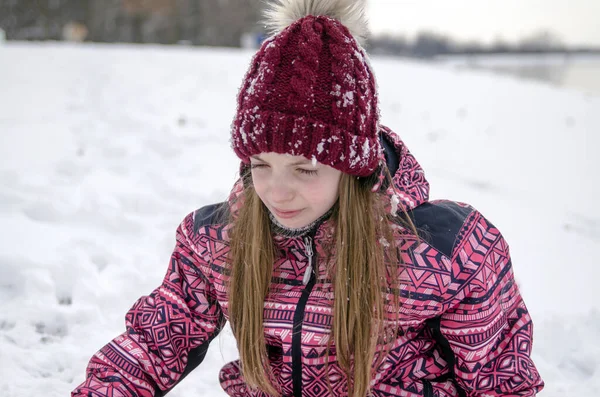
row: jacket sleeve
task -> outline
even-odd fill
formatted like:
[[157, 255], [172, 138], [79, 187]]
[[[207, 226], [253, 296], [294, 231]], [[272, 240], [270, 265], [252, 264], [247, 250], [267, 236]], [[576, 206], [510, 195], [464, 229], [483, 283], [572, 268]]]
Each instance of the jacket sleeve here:
[[463, 391], [462, 395], [473, 397], [520, 396], [534, 396], [543, 388], [544, 384], [531, 358], [533, 335], [533, 323], [514, 277], [508, 246], [501, 233], [478, 212], [474, 210], [467, 218], [457, 237], [452, 255], [453, 277], [457, 290], [446, 311], [438, 320], [433, 329], [443, 341], [442, 348], [447, 350], [450, 365], [453, 370], [457, 384]]
[[99, 350], [91, 359], [86, 370], [86, 380], [72, 392], [72, 397], [88, 396], [92, 397], [109, 396], [140, 397], [163, 396], [203, 360], [210, 342], [219, 332], [225, 321], [211, 284], [198, 268], [204, 260], [192, 250], [190, 240], [193, 227], [193, 214], [189, 214], [177, 229], [176, 237], [177, 243], [170, 259], [169, 267], [161, 285], [148, 295], [137, 300], [126, 315], [126, 331]]

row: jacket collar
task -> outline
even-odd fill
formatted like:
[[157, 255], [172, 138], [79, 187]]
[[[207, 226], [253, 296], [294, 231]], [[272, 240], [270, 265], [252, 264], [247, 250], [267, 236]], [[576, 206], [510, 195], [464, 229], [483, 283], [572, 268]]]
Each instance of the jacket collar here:
[[407, 211], [412, 210], [418, 206], [428, 201], [430, 186], [425, 176], [424, 171], [416, 159], [410, 152], [399, 136], [386, 126], [382, 126], [380, 131], [386, 159], [388, 169], [392, 175], [392, 186], [386, 188], [386, 194], [390, 201], [390, 211], [396, 215], [401, 206]]

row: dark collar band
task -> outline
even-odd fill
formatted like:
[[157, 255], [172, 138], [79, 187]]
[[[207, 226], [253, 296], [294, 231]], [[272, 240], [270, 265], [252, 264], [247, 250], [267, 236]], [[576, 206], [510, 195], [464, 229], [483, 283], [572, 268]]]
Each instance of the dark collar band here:
[[330, 217], [333, 211], [333, 207], [320, 217], [306, 226], [299, 228], [289, 228], [283, 225], [277, 221], [273, 214], [269, 210], [269, 217], [271, 221], [272, 228], [273, 234], [279, 235], [290, 238], [302, 237], [312, 231], [317, 227], [324, 221]]

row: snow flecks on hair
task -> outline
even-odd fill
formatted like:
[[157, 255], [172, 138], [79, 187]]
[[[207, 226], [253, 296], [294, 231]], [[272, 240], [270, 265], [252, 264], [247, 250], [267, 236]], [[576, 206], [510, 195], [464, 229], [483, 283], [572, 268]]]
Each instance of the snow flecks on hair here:
[[397, 214], [400, 202], [400, 199], [396, 193], [394, 193], [391, 197], [391, 202], [390, 213], [393, 215]]

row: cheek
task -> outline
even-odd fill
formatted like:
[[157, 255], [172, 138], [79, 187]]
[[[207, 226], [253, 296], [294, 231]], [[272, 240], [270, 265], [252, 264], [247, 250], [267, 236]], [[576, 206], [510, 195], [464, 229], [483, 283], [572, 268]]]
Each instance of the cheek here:
[[327, 206], [331, 206], [337, 201], [338, 197], [338, 191], [337, 186], [334, 188], [332, 188], [332, 185], [328, 185], [327, 188], [326, 196]]
[[267, 184], [264, 179], [265, 178], [258, 174], [260, 173], [254, 173], [253, 171], [252, 176], [252, 185], [254, 189], [258, 195], [261, 199], [262, 200], [265, 193]]
[[306, 196], [312, 203], [317, 204], [328, 206], [333, 205], [337, 199], [338, 193], [338, 189], [336, 184], [329, 180], [321, 181], [309, 187], [306, 191]]
[[340, 179], [339, 174], [334, 174], [324, 183], [323, 190], [323, 194], [326, 198], [327, 204], [330, 206], [334, 204], [337, 200], [339, 195], [339, 185]]

